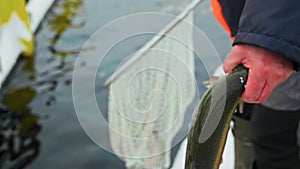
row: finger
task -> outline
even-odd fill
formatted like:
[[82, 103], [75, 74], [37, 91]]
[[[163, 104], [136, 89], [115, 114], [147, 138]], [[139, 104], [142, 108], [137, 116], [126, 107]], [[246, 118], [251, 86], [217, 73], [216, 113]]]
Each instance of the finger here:
[[223, 64], [223, 68], [226, 74], [227, 73], [231, 73], [234, 68], [238, 65], [241, 64], [242, 60], [241, 57], [233, 55], [234, 54], [229, 54], [227, 58], [225, 60]]
[[266, 83], [266, 81], [265, 77], [260, 75], [259, 72], [255, 71], [254, 71], [251, 69], [249, 69], [248, 77], [247, 82], [245, 86], [245, 90], [241, 96], [241, 98], [244, 102], [251, 103], [258, 103], [262, 93], [265, 87]]

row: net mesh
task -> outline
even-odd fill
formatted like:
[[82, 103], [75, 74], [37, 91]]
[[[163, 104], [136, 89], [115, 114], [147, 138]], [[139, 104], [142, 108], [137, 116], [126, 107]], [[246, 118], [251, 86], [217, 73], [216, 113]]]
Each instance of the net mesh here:
[[126, 167], [130, 169], [153, 168], [168, 168], [170, 165], [170, 151], [173, 139], [180, 129], [183, 124], [185, 113], [189, 104], [192, 102], [196, 92], [194, 77], [194, 55], [191, 48], [193, 45], [193, 12], [191, 12], [185, 17], [185, 21], [181, 21], [172, 29], [157, 43], [148, 50], [133, 64], [120, 75], [110, 84], [108, 118], [110, 127], [109, 129], [111, 146], [114, 152], [126, 163]]

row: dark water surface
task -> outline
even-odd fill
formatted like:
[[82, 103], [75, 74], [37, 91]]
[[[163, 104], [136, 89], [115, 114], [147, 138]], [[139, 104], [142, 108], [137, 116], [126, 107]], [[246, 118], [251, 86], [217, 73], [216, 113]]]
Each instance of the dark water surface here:
[[[31, 58], [21, 58], [15, 68], [1, 92], [0, 131], [0, 169], [19, 169], [23, 168], [34, 169], [120, 169], [125, 168], [124, 163], [114, 155], [98, 147], [85, 133], [79, 123], [74, 110], [72, 98], [72, 75], [75, 62], [83, 45], [94, 32], [109, 22], [122, 16], [139, 12], [165, 12], [173, 14], [177, 14], [187, 2], [182, 0], [111, 0], [107, 1], [101, 0], [57, 0], [45, 19], [36, 35], [36, 54]], [[107, 109], [107, 89], [101, 85], [123, 58], [143, 45], [151, 36], [145, 36], [127, 41], [109, 54], [111, 59], [98, 71], [96, 89], [100, 93], [96, 96], [103, 99], [98, 99], [101, 103], [104, 113]], [[204, 3], [196, 11], [197, 15], [196, 20], [197, 25], [211, 38], [221, 56], [227, 54], [230, 44], [226, 35], [216, 23], [210, 13], [208, 3]], [[203, 70], [197, 69], [197, 73], [201, 74]], [[166, 23], [159, 23], [159, 28]], [[105, 43], [105, 39], [99, 44]], [[82, 50], [94, 50], [86, 48]]]

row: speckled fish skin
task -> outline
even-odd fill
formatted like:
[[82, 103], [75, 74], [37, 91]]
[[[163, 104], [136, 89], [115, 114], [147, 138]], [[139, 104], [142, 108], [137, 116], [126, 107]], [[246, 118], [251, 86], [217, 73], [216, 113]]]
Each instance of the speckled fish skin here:
[[[229, 127], [232, 116], [237, 106], [239, 98], [244, 89], [244, 87], [248, 75], [248, 71], [243, 65], [238, 65], [231, 74], [229, 74], [222, 78], [220, 78], [216, 84], [214, 84], [212, 88], [208, 89], [204, 96], [202, 97], [198, 111], [193, 118], [195, 118], [189, 133], [187, 149], [186, 158], [185, 169], [218, 169], [221, 162], [222, 155], [224, 148]], [[226, 92], [220, 96], [226, 99], [225, 106], [222, 112], [210, 112], [213, 113], [222, 113], [220, 121], [217, 125], [216, 129], [212, 133], [204, 142], [199, 142], [199, 138], [206, 122], [208, 117], [210, 106], [214, 106], [216, 105], [211, 105], [212, 101], [212, 93], [221, 89], [224, 85], [226, 82]]]

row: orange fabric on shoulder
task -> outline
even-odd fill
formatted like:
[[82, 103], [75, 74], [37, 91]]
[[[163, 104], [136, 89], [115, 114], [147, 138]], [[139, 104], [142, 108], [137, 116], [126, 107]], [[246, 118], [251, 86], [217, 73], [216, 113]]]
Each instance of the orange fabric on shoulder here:
[[227, 22], [224, 17], [223, 13], [222, 12], [222, 7], [218, 0], [211, 0], [211, 2], [213, 14], [217, 20], [228, 33], [231, 39], [234, 40], [234, 36], [232, 36], [232, 33], [230, 28]]

